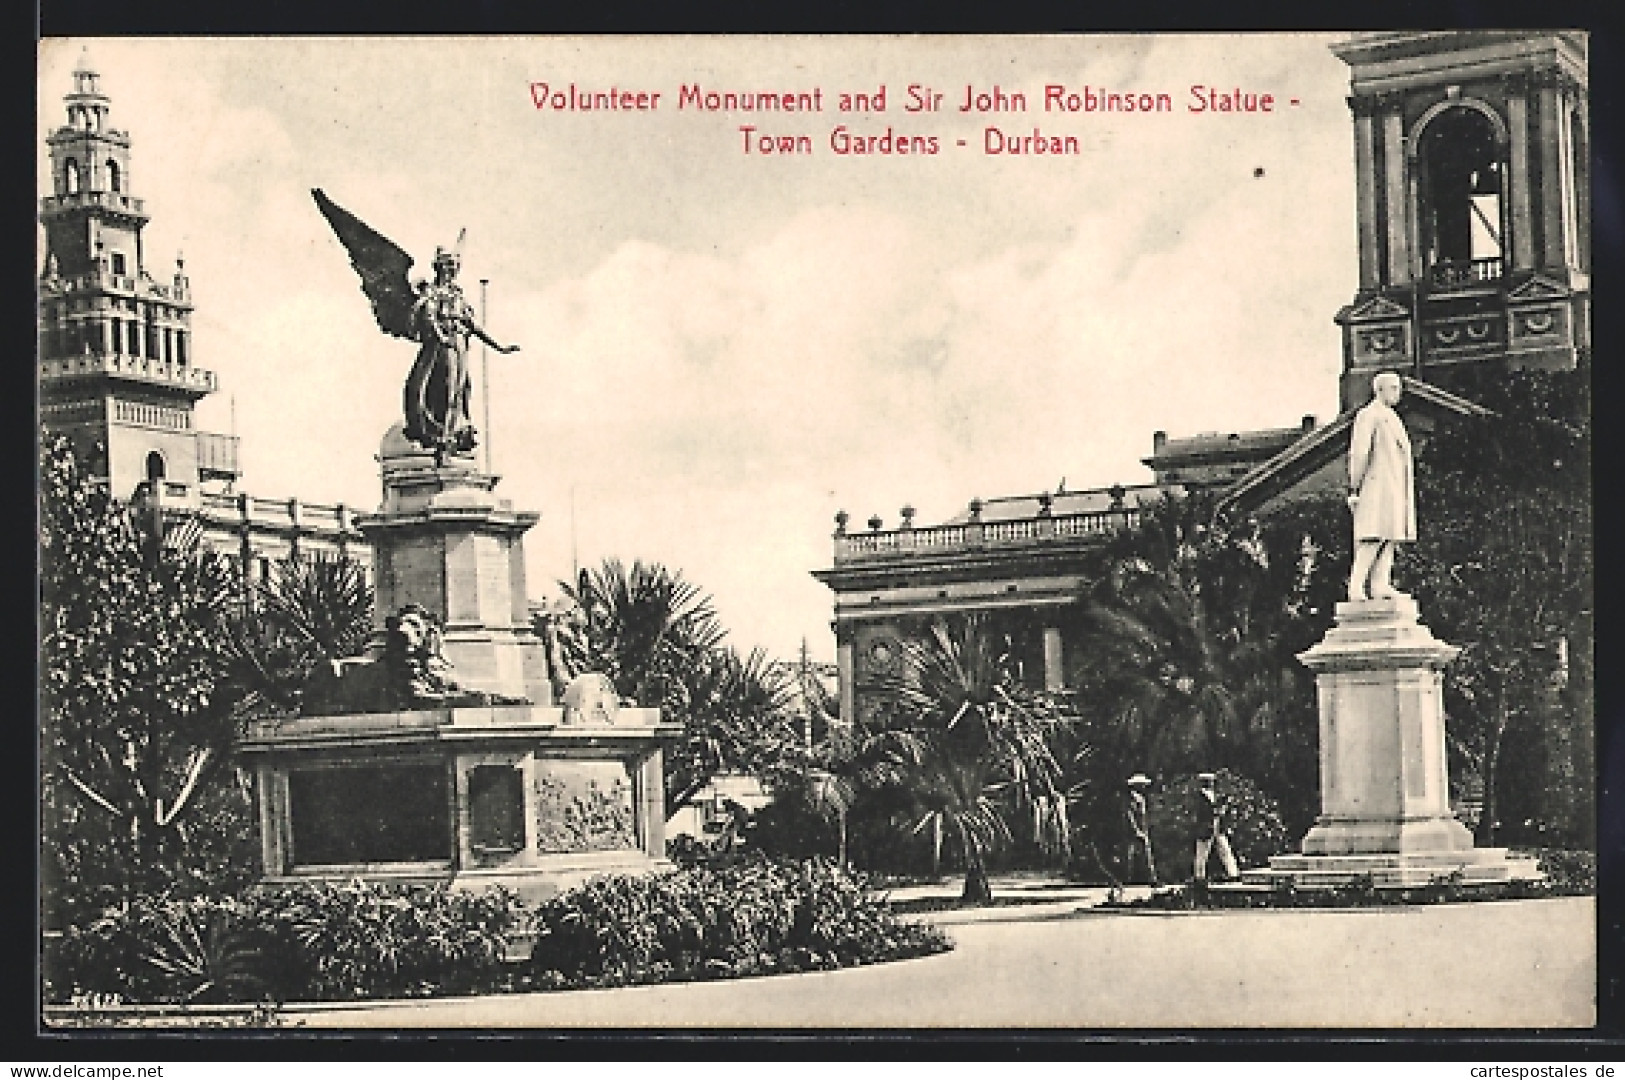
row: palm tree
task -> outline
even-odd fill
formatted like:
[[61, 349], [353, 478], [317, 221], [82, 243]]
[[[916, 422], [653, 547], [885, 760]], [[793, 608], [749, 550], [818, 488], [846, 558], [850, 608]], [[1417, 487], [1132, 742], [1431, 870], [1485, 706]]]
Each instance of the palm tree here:
[[374, 597], [362, 564], [343, 553], [316, 552], [286, 557], [272, 564], [269, 573], [249, 590], [233, 616], [225, 620], [225, 648], [241, 714], [264, 715], [298, 711], [300, 692], [320, 662], [358, 655], [365, 649], [371, 631]]
[[1312, 789], [1314, 766], [1297, 743], [1312, 747], [1315, 715], [1311, 682], [1294, 655], [1313, 643], [1327, 625], [1339, 583], [1325, 536], [1335, 517], [1323, 507], [1313, 507], [1266, 522], [1216, 520], [1207, 498], [1171, 498], [1148, 513], [1140, 530], [1118, 535], [1105, 547], [1097, 584], [1084, 599], [1086, 701], [1104, 753], [1100, 764], [1116, 774], [1113, 786], [1135, 769], [1171, 772], [1226, 768], [1304, 790]]
[[675, 570], [638, 560], [629, 565], [611, 556], [595, 569], [583, 570], [574, 583], [561, 583], [562, 592], [584, 613], [579, 627], [560, 626], [569, 662], [581, 669], [606, 673], [623, 697], [663, 710], [667, 719], [682, 722], [686, 736], [665, 754], [667, 812], [675, 813], [720, 771], [738, 769], [771, 781], [795, 756], [801, 744], [787, 713], [793, 690], [791, 674], [758, 648], [742, 655], [727, 644], [710, 596]]
[[991, 901], [986, 862], [989, 854], [1012, 838], [1008, 817], [1020, 812], [1033, 825], [1034, 839], [1063, 849], [1067, 841], [1066, 800], [1060, 786], [1060, 771], [1049, 741], [1064, 720], [1052, 701], [1023, 690], [1009, 672], [1007, 659], [983, 615], [969, 615], [954, 625], [942, 622], [931, 625], [929, 638], [905, 644], [905, 674], [894, 682], [895, 710], [892, 721], [869, 738], [862, 756], [876, 761], [870, 771], [886, 771], [907, 790], [918, 812], [911, 831], [932, 834], [935, 856], [945, 835], [958, 846], [967, 870], [962, 899], [968, 904]]
[[702, 654], [679, 675], [685, 737], [669, 750], [666, 758], [668, 814], [675, 813], [722, 771], [748, 772], [770, 786], [799, 771], [807, 754], [789, 711], [794, 689], [791, 672], [771, 661], [759, 647], [741, 657], [732, 647], [721, 646]]
[[595, 569], [583, 570], [575, 583], [561, 583], [561, 589], [585, 614], [584, 643], [579, 647], [587, 669], [605, 673], [623, 696], [646, 706], [671, 705], [685, 671], [720, 645], [726, 633], [717, 618], [711, 598], [681, 574], [658, 563], [633, 562], [630, 566], [611, 556]]

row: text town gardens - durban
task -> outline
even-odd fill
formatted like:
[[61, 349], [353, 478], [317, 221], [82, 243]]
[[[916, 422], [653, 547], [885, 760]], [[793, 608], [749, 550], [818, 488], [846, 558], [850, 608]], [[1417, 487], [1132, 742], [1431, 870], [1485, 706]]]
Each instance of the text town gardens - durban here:
[[[892, 101], [886, 84], [873, 91], [838, 91], [827, 94], [822, 87], [782, 91], [709, 89], [698, 83], [682, 83], [676, 92], [612, 87], [600, 89], [535, 81], [528, 86], [535, 110], [546, 113], [645, 113], [661, 111], [798, 115], [831, 111], [841, 114], [885, 114], [893, 104], [904, 114], [973, 115], [1043, 113], [1053, 116], [1117, 114], [1230, 116], [1274, 114], [1299, 104], [1298, 98], [1281, 99], [1272, 93], [1233, 87], [1228, 89], [1197, 83], [1178, 94], [1162, 91], [1116, 91], [1094, 86], [1043, 85], [1041, 93], [968, 85], [952, 94], [912, 82]], [[868, 130], [842, 123], [835, 125], [821, 142], [838, 156], [897, 155], [939, 155], [946, 140], [937, 134], [900, 132], [888, 124], [882, 131]], [[979, 139], [953, 138], [951, 144], [962, 148], [977, 147], [986, 155], [1079, 155], [1081, 148], [1078, 135], [1048, 133], [1035, 125], [1030, 131], [985, 125]], [[740, 122], [736, 144], [745, 155], [814, 154], [818, 145], [811, 134], [775, 131], [756, 123]]]

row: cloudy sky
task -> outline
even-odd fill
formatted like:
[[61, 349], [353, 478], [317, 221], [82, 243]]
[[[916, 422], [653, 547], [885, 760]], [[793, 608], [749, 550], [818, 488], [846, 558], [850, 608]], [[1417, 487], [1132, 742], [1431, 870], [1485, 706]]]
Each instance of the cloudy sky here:
[[[490, 278], [490, 329], [523, 351], [490, 358], [492, 437], [501, 494], [544, 515], [526, 539], [534, 596], [541, 598], [578, 558], [646, 557], [677, 567], [711, 593], [737, 644], [791, 656], [805, 635], [816, 657], [832, 657], [829, 594], [807, 571], [830, 564], [833, 513], [895, 520], [908, 502], [924, 524], [956, 514], [970, 497], [1147, 481], [1152, 434], [1283, 426], [1335, 413], [1339, 346], [1332, 315], [1354, 293], [1356, 256], [1347, 72], [1320, 35], [888, 38], [94, 40], [88, 44], [118, 127], [134, 138], [129, 190], [147, 200], [146, 269], [166, 281], [181, 250], [194, 291], [195, 362], [218, 372], [222, 390], [199, 406], [199, 427], [242, 436], [245, 491], [370, 507], [379, 499], [374, 451], [395, 418], [414, 346], [379, 333], [347, 259], [308, 195], [317, 186], [427, 264], [465, 228], [464, 283], [477, 304], [478, 278]], [[823, 90], [824, 112], [797, 115], [678, 111], [680, 86], [720, 90]], [[1171, 94], [1169, 114], [1046, 114], [1047, 85]], [[534, 107], [530, 85], [660, 92], [652, 112], [561, 112]], [[57, 127], [83, 41], [46, 41], [40, 52], [40, 132]], [[853, 132], [937, 135], [938, 156], [838, 156], [829, 134], [840, 123]], [[982, 151], [989, 127], [1079, 137], [1078, 157], [990, 156]], [[1275, 96], [1270, 115], [1188, 111], [1192, 85]], [[812, 140], [812, 155], [768, 156], [743, 151], [740, 123]], [[1026, 94], [1026, 113], [962, 114], [966, 86]], [[841, 114], [837, 95], [885, 86], [886, 112]], [[940, 113], [904, 112], [910, 83], [944, 93]]]

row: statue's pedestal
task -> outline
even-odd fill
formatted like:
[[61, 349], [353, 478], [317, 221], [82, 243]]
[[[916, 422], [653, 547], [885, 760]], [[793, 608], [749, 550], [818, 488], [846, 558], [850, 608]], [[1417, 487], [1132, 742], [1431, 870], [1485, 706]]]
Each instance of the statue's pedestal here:
[[602, 873], [648, 873], [671, 866], [665, 859], [663, 747], [681, 733], [681, 724], [663, 723], [657, 709], [580, 709], [570, 705], [451, 708], [265, 720], [251, 724], [239, 748], [256, 769], [264, 878], [271, 885], [313, 881], [440, 882], [476, 891], [500, 884], [534, 904]]
[[1335, 625], [1321, 642], [1298, 656], [1317, 676], [1320, 722], [1321, 815], [1303, 839], [1300, 855], [1276, 856], [1267, 868], [1246, 872], [1245, 884], [1280, 884], [1284, 879], [1302, 887], [1333, 887], [1369, 877], [1380, 887], [1417, 886], [1459, 872], [1467, 883], [1539, 877], [1533, 859], [1509, 858], [1504, 849], [1474, 849], [1471, 833], [1453, 815], [1449, 806], [1441, 671], [1460, 650], [1438, 640], [1417, 619], [1417, 605], [1403, 594], [1389, 599], [1338, 603]]
[[539, 519], [537, 513], [514, 510], [509, 502], [491, 494], [498, 478], [479, 471], [472, 455], [451, 455], [443, 462], [405, 439], [396, 424], [385, 437], [379, 454], [384, 499], [376, 513], [357, 516], [356, 523], [374, 549], [376, 629], [383, 630], [383, 620], [413, 602], [437, 617], [443, 629], [442, 652], [460, 685], [546, 705], [553, 699], [542, 644], [532, 631], [527, 599], [523, 535]]
[[332, 881], [441, 882], [474, 890], [501, 884], [535, 903], [600, 873], [643, 873], [666, 867], [663, 749], [682, 733], [681, 724], [663, 723], [658, 709], [622, 707], [603, 675], [579, 675], [555, 706], [542, 645], [530, 629], [522, 536], [539, 518], [491, 495], [497, 478], [479, 471], [470, 455], [440, 460], [403, 439], [398, 424], [386, 435], [380, 453], [384, 500], [376, 512], [356, 521], [374, 548], [376, 626], [410, 603], [426, 609], [443, 626], [441, 653], [459, 687], [530, 700], [526, 705], [421, 707], [369, 712], [364, 701], [325, 713], [253, 723], [238, 747], [256, 771], [264, 877], [267, 882]]

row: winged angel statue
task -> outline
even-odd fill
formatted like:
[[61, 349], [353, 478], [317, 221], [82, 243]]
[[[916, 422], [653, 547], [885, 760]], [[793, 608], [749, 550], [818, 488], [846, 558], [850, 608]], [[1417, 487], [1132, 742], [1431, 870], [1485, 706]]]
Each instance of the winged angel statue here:
[[454, 249], [437, 248], [433, 263], [434, 282], [408, 280], [413, 260], [404, 250], [332, 201], [319, 189], [312, 189], [314, 199], [349, 254], [381, 329], [391, 335], [417, 341], [421, 347], [404, 388], [404, 434], [408, 439], [441, 457], [448, 452], [466, 452], [475, 449], [477, 431], [471, 421], [467, 340], [473, 335], [503, 354], [518, 351], [519, 345], [505, 346], [492, 339], [478, 323], [455, 278], [460, 270], [461, 233]]

